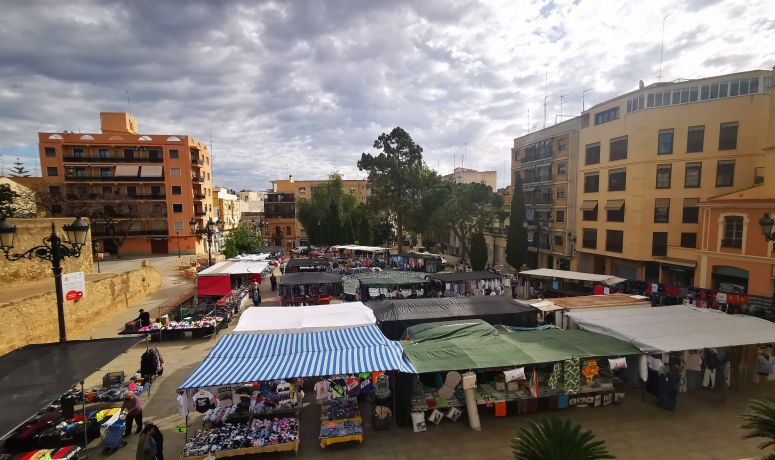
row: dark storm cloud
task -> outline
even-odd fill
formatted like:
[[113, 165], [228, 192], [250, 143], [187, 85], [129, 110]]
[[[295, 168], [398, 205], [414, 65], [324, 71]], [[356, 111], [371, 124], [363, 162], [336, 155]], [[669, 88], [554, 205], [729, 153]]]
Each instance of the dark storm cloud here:
[[[559, 101], [563, 95], [563, 114], [579, 113], [582, 89], [591, 88], [586, 107], [656, 78], [661, 18], [670, 10], [665, 37], [664, 75], [689, 78], [758, 66], [772, 59], [764, 44], [773, 42], [773, 22], [762, 18], [755, 6], [735, 1], [719, 3], [691, 0], [678, 5], [625, 3], [595, 8], [594, 2], [489, 0], [485, 1], [394, 1], [369, 0], [241, 1], [75, 0], [60, 8], [48, 1], [28, 0], [5, 7], [0, 22], [0, 152], [6, 160], [19, 154], [35, 164], [37, 131], [98, 130], [98, 112], [128, 110], [127, 91], [143, 132], [190, 134], [213, 144], [215, 182], [235, 188], [267, 188], [271, 179], [293, 174], [297, 177], [324, 177], [334, 169], [352, 177], [363, 177], [354, 164], [380, 133], [402, 125], [424, 148], [427, 163], [447, 173], [466, 146], [473, 166], [499, 169], [508, 158], [512, 139], [525, 133], [529, 109], [532, 125], [542, 124], [544, 94], [547, 101], [546, 118], [550, 125], [560, 112]], [[736, 21], [733, 34], [725, 21]]]

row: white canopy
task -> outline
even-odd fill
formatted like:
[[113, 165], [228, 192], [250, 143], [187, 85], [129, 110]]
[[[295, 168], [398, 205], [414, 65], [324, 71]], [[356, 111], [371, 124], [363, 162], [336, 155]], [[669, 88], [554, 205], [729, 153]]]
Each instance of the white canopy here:
[[233, 332], [245, 334], [276, 334], [313, 332], [374, 325], [376, 321], [373, 311], [361, 302], [351, 302], [338, 304], [295, 307], [251, 307], [243, 312], [236, 327]]
[[242, 254], [229, 259], [231, 261], [264, 261], [269, 257], [269, 253], [260, 253], [258, 254]]
[[582, 281], [587, 281], [600, 282], [606, 284], [611, 285], [626, 281], [626, 279], [621, 278], [610, 275], [602, 275], [571, 271], [551, 269], [547, 268], [538, 268], [540, 269], [528, 270], [519, 272], [520, 275], [536, 276], [541, 277], [564, 279]]
[[541, 300], [534, 303], [529, 303], [529, 305], [535, 308], [544, 312], [559, 310], [563, 309], [563, 307], [558, 306], [552, 302], [548, 300]]
[[333, 247], [337, 250], [348, 250], [368, 252], [382, 252], [387, 251], [390, 249], [378, 246], [372, 246], [350, 245], [338, 245]]
[[580, 311], [572, 311], [566, 314], [582, 329], [607, 335], [633, 344], [646, 353], [680, 351], [707, 348], [757, 344], [775, 342], [775, 324], [766, 320], [746, 315], [730, 315], [713, 309], [701, 309], [684, 305], [662, 307]]
[[241, 261], [231, 260], [217, 263], [198, 273], [198, 276], [215, 276], [237, 274], [261, 274], [268, 268], [269, 263], [265, 261]]

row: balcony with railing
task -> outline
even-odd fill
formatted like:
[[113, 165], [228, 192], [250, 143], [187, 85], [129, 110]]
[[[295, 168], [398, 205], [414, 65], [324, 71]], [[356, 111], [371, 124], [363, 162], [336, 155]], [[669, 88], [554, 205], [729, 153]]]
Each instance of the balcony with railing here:
[[196, 183], [204, 183], [205, 181], [205, 177], [203, 176], [192, 176], [192, 181]]
[[207, 197], [203, 194], [199, 193], [194, 193], [193, 197], [194, 197], [195, 200], [203, 200]]
[[163, 158], [159, 157], [125, 157], [123, 156], [111, 157], [79, 156], [65, 156], [62, 160], [66, 163], [106, 163], [110, 164], [117, 163], [163, 163]]
[[129, 176], [94, 175], [65, 175], [65, 181], [95, 182], [149, 182], [153, 181], [160, 182], [164, 181], [164, 177], [151, 177]]
[[526, 173], [524, 177], [524, 184], [536, 183], [541, 182], [552, 181], [552, 173], [538, 174], [530, 174]]
[[206, 163], [205, 162], [203, 158], [198, 158], [194, 156], [191, 156], [191, 161], [193, 166], [202, 166]]
[[[168, 236], [168, 229], [153, 229], [149, 230], [145, 229], [140, 229], [138, 230], [130, 230], [128, 233], [129, 236]], [[97, 238], [102, 237], [110, 237], [114, 236], [114, 234], [103, 229], [96, 228], [92, 230], [92, 236]], [[115, 235], [122, 235], [126, 232], [119, 230], [115, 232]]]

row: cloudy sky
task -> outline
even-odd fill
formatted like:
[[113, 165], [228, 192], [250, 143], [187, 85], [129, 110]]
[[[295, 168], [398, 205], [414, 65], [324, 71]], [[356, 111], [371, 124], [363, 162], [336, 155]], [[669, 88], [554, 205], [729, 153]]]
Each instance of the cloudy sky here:
[[[499, 186], [506, 184], [511, 139], [558, 119], [562, 98], [562, 115], [579, 114], [582, 90], [588, 89], [586, 106], [636, 88], [641, 78], [648, 84], [657, 80], [663, 19], [665, 15], [663, 80], [698, 77], [775, 66], [775, 9], [766, 9], [767, 1], [660, 0], [620, 2], [589, 0], [564, 1], [298, 0], [280, 2], [187, 0], [78, 1], [27, 0], [6, 5], [0, 18], [0, 149], [5, 167], [19, 155], [31, 170], [37, 168], [37, 131], [97, 131], [100, 111], [127, 111], [127, 92], [143, 133], [187, 133], [208, 142], [212, 133], [216, 183], [236, 188], [265, 189], [271, 180], [292, 174], [298, 178], [318, 178], [337, 170], [352, 178], [364, 177], [355, 165], [362, 151], [369, 151], [378, 134], [400, 125], [424, 148], [426, 163], [445, 174], [466, 154], [464, 166], [499, 170]], [[547, 106], [544, 118], [545, 82]]]

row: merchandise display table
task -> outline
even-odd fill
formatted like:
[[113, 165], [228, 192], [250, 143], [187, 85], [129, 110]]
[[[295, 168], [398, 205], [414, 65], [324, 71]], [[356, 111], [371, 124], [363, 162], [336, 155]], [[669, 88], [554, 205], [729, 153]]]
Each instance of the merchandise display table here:
[[66, 446], [58, 449], [43, 449], [15, 454], [0, 454], [0, 460], [69, 460], [77, 457], [79, 452], [81, 451], [81, 448], [76, 446]]
[[[215, 459], [249, 455], [276, 452], [288, 452], [292, 451], [297, 453], [300, 445], [300, 439], [295, 441], [286, 443], [270, 445], [263, 447], [250, 447], [227, 450], [215, 452], [211, 454]], [[207, 455], [203, 455], [199, 456], [181, 456], [180, 460], [202, 460], [209, 456]]]
[[300, 439], [298, 418], [292, 417], [276, 418], [269, 419], [255, 419], [247, 423], [225, 423], [219, 427], [207, 430], [198, 430], [186, 443], [180, 459], [202, 459], [209, 456], [221, 458], [272, 452], [289, 451], [298, 451]]
[[[329, 421], [321, 421], [320, 447], [324, 448], [330, 445], [349, 442], [363, 442], [362, 421], [361, 417], [355, 417], [351, 418]], [[336, 433], [343, 433], [337, 436]]]

